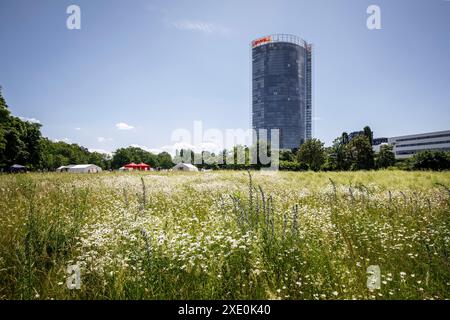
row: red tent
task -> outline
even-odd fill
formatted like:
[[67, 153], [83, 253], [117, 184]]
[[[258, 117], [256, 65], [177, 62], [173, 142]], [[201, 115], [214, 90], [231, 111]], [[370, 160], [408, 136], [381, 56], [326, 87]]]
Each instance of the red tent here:
[[146, 171], [150, 169], [150, 165], [146, 164], [142, 162], [137, 165], [137, 166], [139, 170], [143, 170]]
[[135, 169], [137, 168], [137, 164], [136, 164], [133, 162], [130, 163], [125, 165], [124, 164], [124, 168], [131, 169]]
[[138, 170], [142, 170], [146, 171], [150, 169], [150, 165], [148, 165], [142, 162], [138, 164], [136, 164], [133, 162], [123, 166], [127, 169]]

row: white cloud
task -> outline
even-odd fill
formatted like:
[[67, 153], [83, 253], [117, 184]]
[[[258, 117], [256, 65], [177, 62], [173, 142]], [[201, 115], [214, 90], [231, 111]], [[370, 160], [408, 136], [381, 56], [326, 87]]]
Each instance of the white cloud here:
[[134, 129], [134, 127], [123, 122], [120, 122], [115, 125], [118, 130], [130, 130]]
[[75, 127], [77, 128], [73, 128], [77, 131], [81, 131], [83, 129], [79, 127]]
[[109, 141], [113, 141], [113, 140], [112, 138], [98, 137], [97, 136], [97, 141], [101, 143]]
[[185, 20], [180, 20], [173, 23], [173, 26], [179, 30], [183, 30], [198, 32], [202, 32], [206, 34], [217, 34], [226, 35], [230, 33], [230, 31], [228, 28], [218, 25], [206, 22], [199, 21]]
[[164, 150], [156, 148], [151, 148], [144, 146], [136, 144], [132, 144], [131, 147], [139, 148], [145, 151], [150, 152], [154, 154], [158, 154], [164, 151]]
[[53, 139], [53, 141], [57, 143], [57, 142], [61, 142], [70, 143], [71, 140], [68, 138], [64, 138], [62, 139]]
[[315, 121], [319, 121], [324, 120], [320, 117], [312, 117], [312, 120]]
[[88, 151], [91, 152], [97, 152], [102, 154], [106, 154], [110, 156], [112, 156], [112, 152], [108, 151], [104, 149], [89, 148]]
[[19, 119], [22, 119], [20, 120], [32, 123], [36, 123], [40, 124], [41, 123], [40, 120], [33, 118], [23, 117], [19, 117]]

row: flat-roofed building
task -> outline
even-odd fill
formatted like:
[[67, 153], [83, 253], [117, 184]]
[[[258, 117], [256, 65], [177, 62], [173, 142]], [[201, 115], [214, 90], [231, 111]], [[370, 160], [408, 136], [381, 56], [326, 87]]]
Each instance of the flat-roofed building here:
[[[417, 134], [393, 137], [387, 138], [387, 143], [393, 146], [393, 150], [395, 154], [396, 159], [402, 159], [410, 157], [414, 155], [423, 151], [445, 151], [450, 152], [450, 129], [445, 131], [440, 131], [428, 133]], [[379, 144], [383, 143], [385, 138], [381, 138], [384, 139]]]
[[374, 138], [373, 141], [372, 147], [374, 152], [377, 153], [379, 153], [382, 145], [387, 145], [388, 143], [388, 138], [383, 137], [381, 138]]

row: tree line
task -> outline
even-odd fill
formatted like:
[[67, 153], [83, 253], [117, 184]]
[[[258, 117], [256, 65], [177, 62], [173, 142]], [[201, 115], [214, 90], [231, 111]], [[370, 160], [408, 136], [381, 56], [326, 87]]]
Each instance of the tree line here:
[[373, 152], [373, 132], [369, 126], [367, 126], [350, 138], [348, 133], [344, 132], [334, 140], [332, 146], [326, 148], [319, 139], [311, 139], [302, 144], [298, 150], [283, 152], [281, 157], [280, 166], [281, 171], [284, 167], [288, 170], [293, 167], [299, 170], [305, 170], [305, 168], [316, 171], [333, 171], [366, 170], [393, 168], [405, 170], [450, 170], [450, 152], [436, 151], [424, 151], [414, 155], [406, 159], [397, 160], [393, 151], [393, 145], [382, 144], [378, 153]]
[[[300, 145], [298, 149], [288, 150], [280, 150], [279, 157], [279, 169], [289, 171], [304, 171], [308, 170], [319, 171], [342, 171], [371, 170], [393, 168], [408, 170], [420, 170], [424, 169], [437, 170], [450, 170], [450, 152], [434, 151], [425, 151], [404, 160], [396, 160], [392, 145], [382, 144], [378, 153], [373, 152], [373, 131], [367, 126], [361, 131], [351, 136], [346, 131], [334, 140], [332, 146], [326, 147], [319, 139], [313, 138]], [[267, 148], [270, 157], [270, 144], [260, 141], [250, 147], [239, 145], [227, 150], [216, 153], [205, 151], [198, 153], [188, 149], [177, 151], [174, 162], [189, 162], [206, 169], [232, 169], [236, 170], [249, 169], [259, 169], [271, 165], [259, 163], [259, 159], [252, 161], [256, 148]]]
[[[260, 141], [250, 147], [239, 145], [235, 146], [229, 150], [225, 149], [217, 153], [206, 151], [198, 153], [188, 149], [177, 150], [174, 159], [166, 152], [155, 154], [136, 147], [119, 148], [111, 155], [95, 152], [91, 152], [86, 148], [74, 143], [70, 144], [62, 141], [55, 142], [41, 135], [41, 123], [32, 123], [11, 115], [0, 89], [0, 170], [4, 171], [14, 164], [21, 164], [32, 170], [54, 170], [63, 165], [88, 163], [97, 165], [105, 170], [117, 169], [126, 164], [132, 162], [138, 163], [143, 162], [154, 168], [170, 169], [178, 162], [193, 163], [200, 168], [209, 169], [259, 169], [271, 165], [258, 160], [253, 161], [261, 148], [266, 150], [267, 156], [271, 156], [270, 144]], [[425, 151], [405, 160], [397, 161], [391, 145], [381, 145], [379, 153], [375, 154], [372, 147], [373, 141], [373, 133], [368, 125], [362, 131], [351, 137], [345, 132], [335, 139], [331, 147], [324, 147], [324, 143], [317, 139], [311, 139], [300, 145], [299, 149], [289, 150], [279, 150], [279, 170], [300, 171], [306, 170], [327, 171], [367, 170], [395, 167], [407, 170], [429, 169], [434, 170], [450, 170], [450, 153]]]
[[60, 166], [72, 164], [94, 164], [105, 170], [113, 169], [117, 169], [126, 164], [132, 162], [138, 163], [142, 162], [146, 163], [155, 168], [159, 167], [167, 169], [173, 166], [172, 158], [169, 153], [163, 152], [157, 155], [138, 148], [130, 147], [117, 149], [112, 156], [110, 155], [97, 152], [91, 152], [86, 148], [74, 143], [71, 144], [61, 141], [56, 142], [42, 136], [41, 131], [42, 124], [26, 121], [12, 115], [9, 110], [0, 88], [0, 170], [6, 171], [11, 165], [16, 164], [24, 165], [31, 170], [54, 170]]

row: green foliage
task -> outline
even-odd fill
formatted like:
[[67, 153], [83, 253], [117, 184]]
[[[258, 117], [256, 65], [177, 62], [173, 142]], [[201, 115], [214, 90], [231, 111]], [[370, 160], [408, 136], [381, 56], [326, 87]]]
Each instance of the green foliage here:
[[[38, 167], [41, 154], [39, 142], [41, 138], [40, 124], [20, 120], [19, 118], [8, 115], [8, 116], [0, 121], [0, 148], [2, 151], [0, 154], [0, 167], [6, 168], [15, 163], [26, 165], [31, 168], [35, 168]], [[3, 112], [2, 116], [8, 113]]]
[[158, 154], [157, 157], [158, 166], [163, 169], [169, 169], [173, 167], [174, 165], [172, 158], [170, 154], [166, 152], [162, 152]]
[[326, 149], [327, 157], [323, 167], [325, 170], [330, 171], [332, 170], [335, 171], [349, 170], [351, 165], [348, 150], [347, 152], [348, 135], [344, 132], [342, 136], [337, 138], [333, 141], [333, 145], [329, 148]]
[[167, 152], [163, 152], [158, 155], [133, 147], [118, 149], [112, 160], [109, 155], [96, 152], [90, 152], [88, 149], [77, 144], [70, 144], [63, 142], [54, 142], [41, 136], [41, 124], [24, 121], [16, 117], [11, 116], [6, 103], [1, 93], [0, 87], [0, 169], [7, 170], [9, 166], [15, 163], [25, 165], [29, 169], [53, 170], [63, 165], [76, 164], [85, 164], [89, 163], [94, 164], [106, 170], [113, 168], [117, 169], [124, 164], [131, 162], [144, 162], [154, 167], [159, 166], [166, 169], [173, 167], [171, 156]]
[[309, 140], [308, 140], [300, 146], [297, 155], [298, 161], [307, 164], [309, 168], [315, 171], [319, 170], [325, 162], [325, 153], [324, 144], [319, 140], [314, 138]]
[[[7, 128], [8, 126], [8, 122], [10, 115], [10, 113], [1, 92], [1, 86], [0, 88], [0, 154], [1, 154], [5, 151], [6, 145], [6, 136], [5, 138]], [[2, 164], [0, 161], [0, 165]]]
[[296, 155], [298, 151], [297, 149], [295, 152], [290, 150], [281, 150], [279, 155], [280, 157], [280, 161], [286, 161], [295, 162], [296, 160]]
[[72, 164], [85, 164], [89, 163], [94, 164], [106, 170], [110, 168], [110, 156], [96, 152], [89, 152], [87, 149], [76, 144], [69, 144], [61, 141], [55, 142], [43, 137], [40, 141], [41, 156], [40, 163], [40, 168], [43, 169], [53, 170], [61, 166]]
[[410, 169], [415, 170], [450, 170], [450, 152], [436, 151], [424, 151], [413, 156], [412, 158], [408, 159], [408, 164]]
[[126, 148], [120, 148], [116, 150], [112, 158], [112, 169], [118, 169], [124, 165], [132, 162], [137, 163], [143, 162], [149, 165], [154, 168], [159, 166], [158, 158], [157, 156], [149, 152], [137, 147], [131, 147]]
[[363, 134], [355, 137], [350, 141], [347, 133], [343, 132], [341, 136], [335, 139], [332, 146], [326, 150], [327, 157], [322, 169], [326, 171], [366, 170], [375, 168], [374, 153], [372, 149], [373, 137], [373, 133], [369, 126], [363, 128]]
[[285, 171], [305, 171], [309, 169], [308, 165], [305, 163], [301, 163], [293, 161], [290, 161], [280, 160], [279, 167], [280, 170]]
[[[343, 132], [341, 136], [340, 141], [343, 145], [347, 144], [349, 141], [349, 137], [347, 132]], [[336, 139], [339, 140], [339, 138]]]
[[[181, 162], [194, 163], [201, 168], [210, 169], [232, 169], [236, 170], [251, 169], [259, 169], [271, 165], [265, 161], [270, 159], [271, 153], [270, 144], [264, 141], [259, 141], [250, 147], [238, 145], [229, 150], [224, 150], [216, 155], [207, 151], [197, 154], [192, 150], [178, 150], [173, 162], [171, 156], [166, 151], [157, 155], [135, 147], [121, 148], [117, 150], [112, 157], [108, 155], [90, 151], [82, 146], [60, 142], [54, 142], [41, 136], [41, 124], [24, 121], [11, 115], [5, 100], [2, 95], [0, 86], [0, 170], [7, 170], [9, 166], [16, 163], [23, 165], [32, 170], [53, 170], [63, 165], [89, 163], [94, 164], [106, 170], [119, 168], [125, 164], [132, 162], [144, 162], [155, 168], [170, 169], [176, 163]], [[350, 141], [346, 132], [336, 139], [331, 147], [325, 149], [323, 143], [317, 139], [311, 139], [302, 144], [298, 150], [280, 150], [280, 170], [286, 170], [297, 171], [310, 169], [315, 171], [322, 170], [326, 171], [347, 170], [366, 170], [375, 168], [387, 168], [395, 165], [401, 169], [422, 170], [420, 169], [443, 170], [449, 169], [449, 155], [442, 152], [427, 152], [419, 154], [408, 160], [396, 162], [391, 146], [382, 146], [376, 158], [376, 167], [372, 148], [373, 133], [369, 126], [363, 128], [363, 134], [355, 137]], [[267, 155], [267, 159], [258, 158], [260, 149]]]
[[376, 156], [376, 167], [379, 168], [387, 168], [391, 166], [394, 166], [396, 162], [395, 157], [395, 155], [393, 151], [393, 146], [389, 145], [382, 145], [381, 144], [379, 153]]
[[372, 147], [368, 138], [364, 135], [359, 135], [352, 139], [346, 146], [347, 152], [348, 152], [352, 170], [368, 170], [374, 168], [374, 153]]
[[363, 133], [365, 137], [369, 140], [370, 145], [373, 145], [373, 133], [370, 127], [369, 126], [365, 126], [363, 129]]

